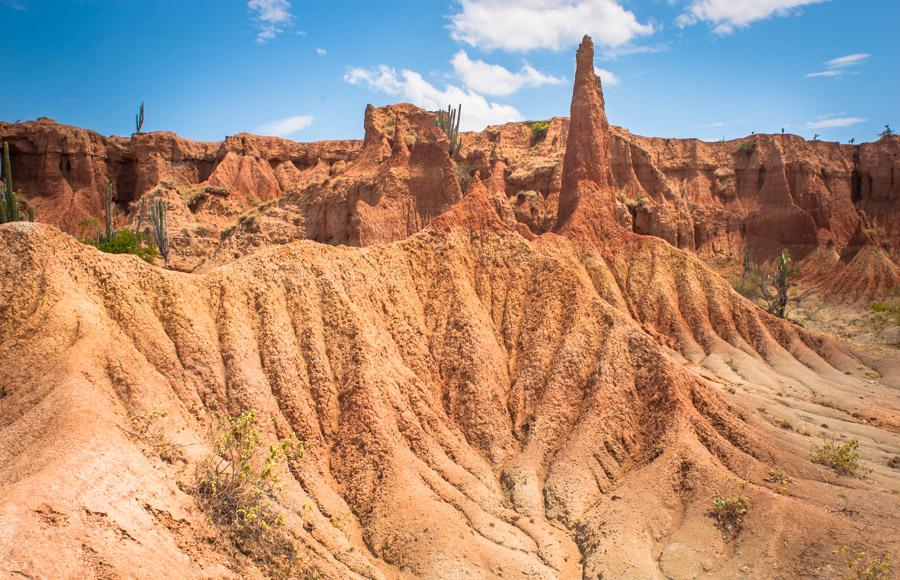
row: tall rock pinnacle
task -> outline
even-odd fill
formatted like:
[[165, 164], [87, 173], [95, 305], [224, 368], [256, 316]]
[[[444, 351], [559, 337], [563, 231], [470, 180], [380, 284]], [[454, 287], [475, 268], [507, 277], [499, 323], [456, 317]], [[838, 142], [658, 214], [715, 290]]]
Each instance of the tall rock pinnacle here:
[[600, 193], [600, 200], [593, 200], [593, 204], [609, 200], [609, 211], [613, 211], [614, 198], [609, 146], [610, 136], [601, 84], [594, 70], [594, 48], [592, 39], [585, 35], [578, 49], [576, 59], [577, 63], [564, 162], [556, 230], [562, 228], [569, 220], [586, 195], [595, 196]]

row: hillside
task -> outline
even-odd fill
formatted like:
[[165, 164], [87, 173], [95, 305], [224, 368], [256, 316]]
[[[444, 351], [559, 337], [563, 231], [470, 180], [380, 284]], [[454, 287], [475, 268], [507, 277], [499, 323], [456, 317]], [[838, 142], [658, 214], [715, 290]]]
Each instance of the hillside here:
[[[889, 178], [900, 157], [897, 138], [854, 147], [762, 135], [749, 155], [732, 144], [640, 138], [608, 125], [590, 37], [579, 47], [570, 119], [555, 119], [536, 143], [528, 125], [508, 125], [465, 136], [458, 160], [430, 114], [407, 104], [366, 111], [364, 142], [299, 143], [241, 135], [219, 144], [194, 143], [163, 133], [113, 139], [47, 122], [0, 126], [14, 148], [14, 174], [42, 222], [0, 225], [0, 571], [20, 577], [262, 577], [272, 575], [210, 519], [198, 495], [197, 468], [213, 451], [215, 416], [256, 409], [265, 440], [295, 437], [307, 451], [277, 468], [285, 488], [276, 503], [304, 571], [322, 578], [699, 578], [840, 578], [846, 567], [834, 550], [843, 546], [875, 556], [895, 549], [900, 539], [900, 358], [893, 349], [885, 357], [773, 316], [739, 295], [710, 264], [714, 258], [739, 262], [745, 249], [765, 255], [789, 245], [816, 279], [842, 275], [844, 292], [877, 297], [896, 285], [896, 184]], [[115, 184], [121, 224], [133, 223], [140, 198], [158, 195], [170, 203], [177, 256], [170, 271], [129, 256], [106, 255], [74, 239], [85, 218], [99, 216], [107, 180]], [[847, 475], [809, 459], [821, 433], [839, 443], [858, 440], [862, 469]], [[736, 527], [723, 526], [712, 499], [743, 497], [749, 506]], [[837, 256], [826, 268], [810, 269], [825, 251]], [[860, 269], [879, 273], [861, 290]]]

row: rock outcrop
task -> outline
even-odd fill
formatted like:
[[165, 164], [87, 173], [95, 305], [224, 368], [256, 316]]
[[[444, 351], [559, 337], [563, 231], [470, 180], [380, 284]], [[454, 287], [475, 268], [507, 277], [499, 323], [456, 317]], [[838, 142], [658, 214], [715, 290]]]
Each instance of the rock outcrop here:
[[594, 70], [594, 47], [591, 39], [586, 35], [577, 51], [575, 80], [571, 106], [558, 207], [556, 231], [566, 228], [577, 209], [589, 214], [580, 217], [587, 220], [601, 220], [605, 223], [591, 224], [595, 227], [604, 228], [615, 222], [609, 219], [615, 200], [610, 162], [610, 136], [601, 83]]
[[363, 141], [305, 143], [241, 134], [219, 143], [196, 143], [168, 133], [139, 134], [130, 138], [108, 137], [47, 121], [0, 125], [0, 138], [11, 142], [14, 180], [40, 219], [77, 235], [92, 235], [108, 181], [114, 183], [120, 223], [134, 222], [143, 196], [164, 196], [172, 205], [173, 266], [184, 271], [226, 262], [270, 245], [305, 239], [335, 244], [363, 245], [398, 240], [423, 229], [462, 196], [462, 189], [476, 171], [490, 181], [488, 188], [501, 214], [509, 213], [529, 235], [578, 229], [585, 238], [613, 235], [623, 230], [659, 237], [674, 246], [716, 261], [740, 262], [746, 252], [762, 262], [788, 247], [809, 274], [825, 275], [816, 257], [835, 252], [842, 272], [863, 248], [878, 249], [855, 263], [880, 266], [862, 273], [868, 293], [888, 290], [900, 282], [893, 277], [900, 254], [900, 137], [884, 137], [879, 142], [856, 145], [806, 141], [794, 135], [756, 135], [736, 141], [709, 143], [696, 140], [641, 137], [607, 124], [601, 86], [592, 69], [593, 48], [588, 38], [578, 50], [571, 119], [550, 119], [546, 134], [537, 139], [528, 123], [514, 123], [465, 134], [460, 158], [451, 159], [430, 114], [408, 104], [366, 110]]

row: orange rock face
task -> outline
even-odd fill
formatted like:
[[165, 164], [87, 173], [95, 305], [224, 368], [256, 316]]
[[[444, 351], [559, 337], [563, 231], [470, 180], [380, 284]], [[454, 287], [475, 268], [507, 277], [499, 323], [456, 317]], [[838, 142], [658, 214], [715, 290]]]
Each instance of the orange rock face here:
[[[601, 84], [594, 70], [594, 49], [592, 40], [586, 36], [577, 50], [575, 79], [563, 167], [556, 230], [561, 230], [566, 226], [579, 206], [594, 206], [600, 213], [591, 215], [586, 219], [601, 219], [611, 214], [615, 199], [610, 164], [610, 136]], [[604, 228], [607, 224], [594, 224]]]
[[[528, 123], [512, 123], [464, 135], [460, 159], [450, 160], [444, 137], [427, 113], [407, 104], [366, 110], [363, 141], [304, 143], [241, 134], [219, 143], [197, 143], [166, 133], [105, 138], [95, 133], [42, 120], [23, 124], [0, 124], [0, 138], [11, 142], [14, 180], [41, 220], [80, 235], [93, 233], [84, 220], [101, 217], [106, 182], [114, 183], [121, 223], [134, 220], [141, 197], [165, 194], [176, 210], [173, 214], [175, 267], [186, 270], [230, 260], [266, 246], [304, 239], [340, 244], [361, 245], [398, 240], [420, 230], [462, 197], [462, 190], [476, 170], [489, 181], [491, 194], [508, 202], [498, 205], [533, 235], [569, 228], [584, 237], [615, 235], [621, 229], [662, 238], [674, 246], [711, 258], [740, 261], [746, 251], [763, 260], [787, 246], [798, 259], [835, 251], [845, 266], [864, 245], [881, 249], [876, 254], [896, 265], [900, 254], [900, 137], [855, 146], [806, 141], [793, 135], [762, 135], [721, 143], [641, 137], [607, 124], [601, 87], [593, 68], [593, 45], [587, 38], [578, 50], [570, 119], [552, 119], [545, 137], [536, 141]], [[890, 285], [892, 275], [874, 277]], [[805, 271], [822, 271], [820, 266], [807, 265]], [[894, 271], [884, 262], [882, 272]]]

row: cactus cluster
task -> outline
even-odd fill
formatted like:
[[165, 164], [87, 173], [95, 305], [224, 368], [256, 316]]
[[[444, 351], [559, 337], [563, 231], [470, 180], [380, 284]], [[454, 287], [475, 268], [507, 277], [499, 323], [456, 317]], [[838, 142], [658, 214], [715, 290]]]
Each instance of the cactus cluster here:
[[167, 209], [165, 201], [161, 199], [155, 199], [151, 205], [150, 217], [156, 241], [160, 254], [163, 258], [165, 266], [168, 267], [168, 260], [170, 245], [167, 222]]
[[[3, 142], [3, 158], [2, 171], [3, 175], [2, 192], [0, 192], [0, 223], [5, 223], [17, 221], [22, 221], [21, 218], [20, 204], [13, 186], [12, 177], [10, 156], [8, 142]], [[34, 221], [34, 208], [28, 207], [28, 221]]]
[[461, 114], [461, 103], [456, 109], [449, 105], [447, 111], [438, 111], [436, 118], [437, 126], [446, 134], [450, 141], [449, 155], [452, 157], [456, 156], [459, 151], [461, 144], [461, 140], [459, 137], [459, 130]]

